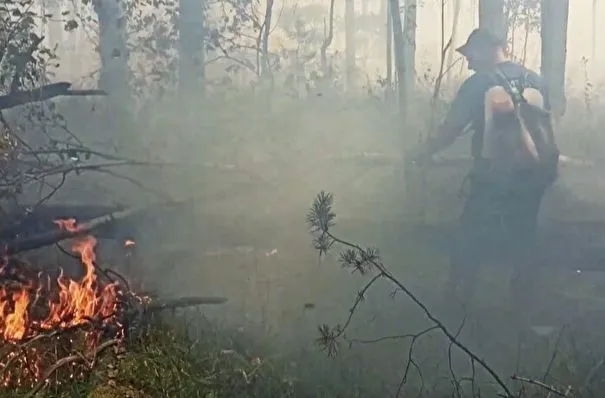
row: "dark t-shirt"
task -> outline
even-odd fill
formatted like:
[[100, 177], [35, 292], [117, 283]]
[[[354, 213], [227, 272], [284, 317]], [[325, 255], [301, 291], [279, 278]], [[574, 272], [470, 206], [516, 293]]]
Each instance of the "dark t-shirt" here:
[[[452, 121], [454, 125], [461, 126], [466, 126], [470, 124], [474, 133], [472, 141], [472, 153], [474, 157], [479, 157], [483, 143], [484, 119], [484, 101], [486, 92], [491, 88], [500, 84], [493, 76], [485, 73], [475, 73], [464, 82], [460, 88], [453, 102], [449, 111], [448, 119]], [[544, 102], [546, 109], [550, 109], [548, 90], [541, 76], [519, 64], [510, 61], [499, 64], [500, 70], [509, 81], [513, 87], [521, 88], [521, 87], [538, 89], [544, 98]]]

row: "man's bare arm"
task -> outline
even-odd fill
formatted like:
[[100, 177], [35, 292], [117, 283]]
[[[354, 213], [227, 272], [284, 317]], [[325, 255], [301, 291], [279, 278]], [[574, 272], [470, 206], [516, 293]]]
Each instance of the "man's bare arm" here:
[[447, 120], [439, 127], [436, 134], [429, 136], [425, 144], [424, 149], [425, 156], [431, 156], [446, 149], [453, 144], [458, 137], [462, 135], [470, 123], [461, 124], [455, 120]]
[[428, 158], [452, 145], [455, 140], [465, 132], [468, 126], [472, 123], [473, 115], [477, 110], [477, 95], [476, 82], [471, 79], [466, 80], [460, 88], [449, 110], [444, 122], [440, 125], [437, 131], [434, 135], [429, 136], [418, 155], [421, 158]]

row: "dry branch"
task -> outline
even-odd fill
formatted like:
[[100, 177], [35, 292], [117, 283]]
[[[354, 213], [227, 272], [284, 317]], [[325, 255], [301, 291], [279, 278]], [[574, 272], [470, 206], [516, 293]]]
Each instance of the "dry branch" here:
[[558, 396], [563, 397], [569, 397], [571, 392], [570, 388], [564, 391], [560, 390], [555, 387], [540, 381], [516, 375], [511, 376], [511, 380], [519, 381], [520, 382], [529, 384], [534, 385], [540, 388], [548, 391]]
[[[382, 262], [376, 249], [364, 249], [360, 246], [337, 237], [330, 232], [330, 228], [335, 224], [335, 214], [332, 210], [333, 196], [322, 191], [316, 198], [307, 216], [307, 222], [314, 237], [313, 243], [320, 255], [329, 251], [336, 243], [348, 249], [341, 252], [340, 261], [343, 267], [362, 274], [375, 273], [372, 279], [364, 286], [349, 313], [348, 319], [343, 326], [337, 325], [332, 331], [326, 324], [320, 327], [321, 336], [318, 340], [323, 347], [328, 349], [328, 353], [333, 352], [338, 343], [337, 339], [343, 336], [358, 305], [363, 299], [367, 290], [379, 279], [387, 280], [395, 286], [397, 292], [403, 292], [423, 313], [432, 323], [435, 328], [440, 330], [447, 338], [450, 344], [458, 348], [475, 364], [481, 367], [503, 391], [504, 396], [511, 398], [515, 397], [511, 390], [491, 366], [471, 349], [460, 341], [455, 333], [445, 326], [410, 289], [390, 272]], [[405, 382], [409, 366], [413, 364], [408, 361], [408, 365], [400, 390]], [[429, 328], [426, 333], [433, 329]]]
[[120, 343], [120, 340], [116, 339], [111, 339], [99, 345], [93, 354], [92, 358], [88, 359], [81, 354], [77, 354], [62, 358], [57, 361], [45, 374], [43, 378], [41, 378], [31, 391], [27, 394], [26, 398], [33, 398], [44, 386], [50, 378], [58, 369], [71, 363], [80, 362], [85, 362], [86, 367], [90, 368], [90, 365], [96, 358], [99, 355], [108, 348], [116, 345]]

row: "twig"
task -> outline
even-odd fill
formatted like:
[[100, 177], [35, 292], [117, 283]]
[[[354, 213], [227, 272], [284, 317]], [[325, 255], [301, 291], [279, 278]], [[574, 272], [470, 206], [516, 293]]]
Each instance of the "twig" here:
[[511, 378], [513, 380], [528, 384], [535, 385], [539, 387], [555, 394], [562, 397], [569, 397], [571, 390], [567, 389], [566, 391], [562, 391], [553, 386], [547, 384], [543, 382], [523, 377], [516, 375], [512, 375]]
[[407, 380], [408, 375], [410, 367], [413, 365], [415, 366], [419, 373], [422, 379], [422, 375], [415, 362], [413, 359], [413, 350], [415, 342], [421, 337], [426, 334], [438, 328], [434, 326], [426, 329], [420, 332], [413, 336], [412, 340], [408, 349], [408, 353], [406, 366], [396, 394], [396, 396], [399, 396]]
[[558, 353], [558, 349], [560, 345], [564, 330], [565, 330], [565, 326], [563, 326], [559, 331], [555, 344], [552, 355], [542, 378], [543, 381], [547, 381], [547, 379], [549, 375], [553, 365]]
[[[448, 365], [451, 377], [452, 377], [452, 382], [455, 388], [457, 398], [462, 398], [461, 391], [461, 383], [458, 379], [453, 368], [452, 357], [452, 348], [453, 344], [450, 342], [448, 349]], [[456, 332], [455, 336], [457, 339], [465, 325], [466, 317], [464, 317], [457, 331]], [[472, 357], [471, 360], [472, 362]]]
[[[26, 396], [26, 398], [32, 398], [43, 388], [47, 381], [58, 369], [71, 363], [80, 362], [84, 362], [88, 369], [90, 370], [89, 361], [87, 358], [80, 354], [77, 354], [62, 358], [55, 363], [45, 374], [44, 376], [34, 387]], [[120, 343], [120, 340], [116, 339], [112, 339], [105, 342], [99, 345], [93, 354], [93, 360], [105, 350], [110, 347], [114, 346]]]
[[590, 383], [598, 370], [605, 364], [605, 359], [601, 359], [591, 368], [586, 377], [580, 389], [581, 393], [582, 392], [588, 389], [590, 385]]
[[[504, 391], [507, 397], [513, 398], [515, 396], [506, 385], [502, 379], [484, 360], [479, 357], [472, 351], [458, 340], [440, 320], [434, 316], [430, 310], [404, 285], [385, 268], [384, 265], [374, 260], [369, 261], [379, 272], [379, 276], [387, 279], [395, 285], [419, 307], [424, 312], [425, 316], [435, 324], [449, 340], [453, 344], [460, 349], [482, 367]], [[334, 241], [363, 253], [365, 251], [359, 246], [340, 239], [336, 237], [329, 232], [324, 232]]]

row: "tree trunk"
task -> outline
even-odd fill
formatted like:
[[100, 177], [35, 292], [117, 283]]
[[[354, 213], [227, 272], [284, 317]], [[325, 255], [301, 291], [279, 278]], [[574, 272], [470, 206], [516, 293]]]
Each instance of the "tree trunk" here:
[[194, 98], [199, 98], [204, 96], [205, 92], [205, 57], [204, 34], [204, 24], [205, 20], [203, 0], [180, 0], [179, 9], [179, 90], [181, 97], [184, 101], [190, 101]]
[[61, 12], [62, 0], [49, 0], [44, 3], [46, 13], [51, 15], [46, 24], [47, 30], [47, 36], [50, 49], [58, 45], [57, 49], [59, 57], [63, 54], [62, 50], [63, 40], [63, 32], [61, 20]]
[[[79, 55], [79, 47], [81, 42], [81, 36], [80, 31], [84, 28], [79, 27], [72, 31], [65, 32], [67, 45], [66, 47], [69, 51], [69, 66], [70, 76], [81, 76], [82, 72], [81, 63], [82, 59]], [[72, 10], [72, 15], [82, 15], [82, 12], [85, 7], [79, 2], [73, 2], [70, 7]]]
[[329, 17], [327, 27], [324, 20], [324, 39], [322, 43], [320, 51], [321, 59], [321, 64], [323, 79], [327, 79], [331, 74], [331, 68], [328, 67], [327, 54], [327, 49], [331, 44], [333, 40], [334, 24], [334, 12], [335, 0], [330, 0]]
[[505, 15], [504, 0], [479, 0], [479, 28], [490, 30], [494, 34], [503, 39], [507, 39], [507, 25]]
[[548, 0], [542, 0], [541, 5], [541, 38], [542, 42], [541, 61], [541, 73], [548, 84], [552, 111], [555, 117], [560, 117], [564, 112], [566, 103], [565, 96], [565, 76], [567, 41], [567, 31], [569, 7], [569, 0], [558, 0], [555, 2]]
[[403, 30], [404, 42], [403, 52], [404, 72], [404, 76], [403, 81], [407, 99], [411, 98], [415, 88], [416, 77], [415, 72], [416, 33], [417, 25], [417, 0], [405, 0], [405, 14]]
[[370, 0], [361, 0], [361, 15], [365, 15], [364, 16], [369, 14], [369, 8]]
[[261, 46], [262, 62], [261, 77], [272, 81], [272, 76], [273, 76], [270, 63], [268, 45], [269, 47], [269, 38], [271, 31], [272, 15], [274, 0], [266, 0], [266, 7], [264, 21], [263, 26]]
[[352, 90], [354, 83], [355, 63], [356, 53], [355, 38], [354, 38], [356, 29], [355, 26], [355, 4], [354, 0], [345, 0], [345, 47], [346, 67], [345, 65], [346, 73], [346, 85], [347, 91]]
[[592, 67], [593, 71], [596, 71], [595, 65], [596, 57], [596, 48], [597, 36], [596, 17], [598, 9], [597, 8], [597, 0], [593, 0], [592, 7], [592, 34], [591, 53], [591, 57]]
[[392, 20], [393, 39], [395, 58], [395, 63], [397, 75], [398, 101], [399, 116], [400, 118], [401, 128], [405, 125], [407, 116], [406, 112], [407, 108], [407, 91], [405, 85], [406, 67], [404, 59], [404, 54], [405, 40], [403, 36], [403, 30], [400, 12], [399, 0], [389, 0], [389, 7]]
[[99, 25], [99, 51], [101, 63], [99, 82], [99, 88], [107, 92], [110, 97], [122, 103], [128, 103], [130, 94], [129, 85], [128, 52], [126, 42], [127, 37], [126, 32], [126, 22], [122, 10], [122, 5], [121, 1], [111, 0], [94, 0], [93, 4], [95, 12], [97, 16]]
[[456, 46], [455, 43], [457, 42], [458, 24], [460, 15], [461, 7], [461, 0], [453, 0], [453, 14], [452, 23], [451, 44], [448, 50], [448, 56], [446, 65], [447, 71], [447, 78], [448, 82], [452, 79], [452, 68], [454, 54]]
[[393, 37], [392, 20], [390, 8], [390, 0], [384, 1], [386, 12], [386, 17], [387, 21], [386, 26], [386, 80], [388, 86], [388, 90], [389, 100], [391, 97], [391, 92], [393, 81], [393, 70], [392, 72], [393, 61], [392, 57], [393, 51], [392, 45]]

